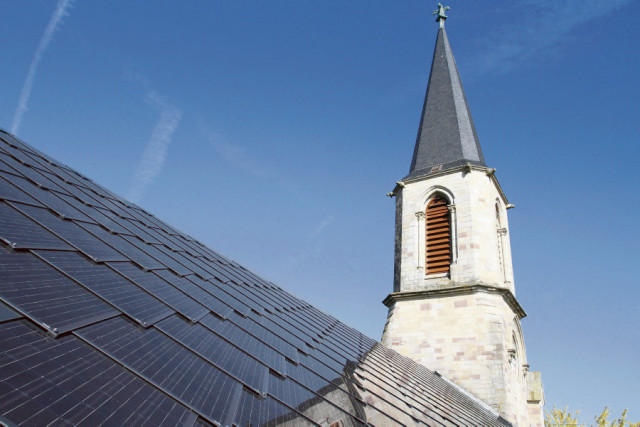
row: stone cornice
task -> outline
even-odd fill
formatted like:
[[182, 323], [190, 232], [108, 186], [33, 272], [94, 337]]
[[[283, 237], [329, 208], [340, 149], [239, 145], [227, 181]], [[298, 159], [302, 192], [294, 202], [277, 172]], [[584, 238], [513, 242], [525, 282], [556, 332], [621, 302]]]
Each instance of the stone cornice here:
[[402, 180], [397, 182], [395, 187], [392, 192], [387, 193], [387, 196], [394, 197], [405, 185], [446, 175], [457, 173], [468, 173], [472, 171], [477, 171], [484, 172], [489, 177], [496, 187], [506, 206], [515, 207], [509, 203], [509, 202], [501, 187], [495, 174], [496, 169], [483, 166], [469, 164], [468, 164], [436, 172], [429, 173], [429, 174], [412, 177], [406, 177]]
[[501, 295], [513, 312], [517, 314], [520, 319], [526, 317], [526, 313], [510, 290], [501, 288], [484, 285], [469, 285], [467, 286], [461, 286], [438, 289], [417, 291], [394, 292], [389, 294], [382, 302], [388, 307], [397, 301], [406, 300], [425, 299], [452, 296], [473, 294], [480, 292]]

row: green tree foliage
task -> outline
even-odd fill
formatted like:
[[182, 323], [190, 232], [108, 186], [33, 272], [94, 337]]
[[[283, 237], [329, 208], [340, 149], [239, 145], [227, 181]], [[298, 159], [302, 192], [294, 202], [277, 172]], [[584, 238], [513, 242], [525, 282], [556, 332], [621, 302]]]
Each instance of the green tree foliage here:
[[[545, 411], [545, 426], [548, 427], [583, 427], [586, 425], [578, 422], [579, 411], [576, 411], [575, 414], [571, 413], [567, 407], [560, 409], [554, 405], [553, 409]], [[599, 416], [595, 416], [595, 426], [600, 427], [640, 427], [640, 423], [632, 423], [626, 419], [627, 409], [622, 412], [620, 418], [615, 418], [611, 421], [612, 411], [606, 406], [603, 411]]]
[[623, 427], [627, 426], [632, 427], [640, 427], [640, 423], [632, 423], [626, 420], [627, 409], [623, 410], [620, 417], [609, 422], [609, 418], [611, 415], [611, 410], [606, 406], [601, 415], [595, 417], [597, 427]]
[[545, 427], [574, 426], [584, 427], [584, 424], [579, 424], [578, 421], [579, 410], [574, 415], [568, 410], [568, 406], [561, 410], [554, 405], [553, 409], [550, 412], [549, 410], [545, 411]]

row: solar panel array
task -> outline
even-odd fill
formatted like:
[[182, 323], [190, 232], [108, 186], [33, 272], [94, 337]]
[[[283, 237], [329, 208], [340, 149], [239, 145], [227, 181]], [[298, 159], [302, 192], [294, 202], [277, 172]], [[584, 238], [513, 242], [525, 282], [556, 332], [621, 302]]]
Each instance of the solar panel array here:
[[0, 422], [20, 424], [193, 425], [279, 426], [318, 425], [497, 425], [506, 423], [497, 414], [438, 375], [383, 346], [209, 248], [3, 131], [0, 140]]

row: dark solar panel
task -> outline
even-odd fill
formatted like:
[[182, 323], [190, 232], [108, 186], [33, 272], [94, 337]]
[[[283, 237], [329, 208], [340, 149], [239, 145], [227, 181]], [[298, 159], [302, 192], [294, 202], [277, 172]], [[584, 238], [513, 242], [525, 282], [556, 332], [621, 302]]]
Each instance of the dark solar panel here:
[[1, 176], [0, 177], [0, 200], [14, 201], [39, 206], [44, 206], [36, 200], [25, 192], [12, 184]]
[[46, 210], [40, 208], [24, 205], [17, 206], [20, 210], [55, 234], [97, 261], [125, 261], [128, 259], [117, 252], [110, 247], [93, 236], [71, 221], [60, 219]]
[[[66, 423], [90, 425], [102, 424], [107, 420], [115, 425], [158, 425], [162, 424], [173, 425], [192, 423], [196, 420], [194, 414], [187, 408], [92, 349], [72, 336], [60, 337], [53, 343], [40, 335], [20, 321], [0, 325], [0, 381], [0, 414], [18, 424], [33, 425], [57, 425]], [[24, 384], [28, 384], [28, 394], [25, 393]]]
[[83, 221], [92, 221], [90, 218], [75, 208], [64, 201], [53, 192], [41, 189], [29, 183], [25, 180], [13, 180], [13, 182], [23, 190], [35, 198], [41, 203], [65, 218]]
[[69, 250], [73, 249], [72, 247], [50, 232], [43, 228], [20, 212], [4, 202], [0, 202], [0, 239], [12, 247], [18, 249], [56, 249]]
[[265, 380], [268, 367], [237, 348], [199, 324], [192, 325], [174, 316], [157, 323], [156, 327], [215, 366], [234, 377], [246, 386], [259, 393], [267, 393]]
[[[34, 166], [36, 166], [41, 169], [48, 170], [49, 161], [39, 155], [35, 149], [19, 142], [14, 138], [11, 142], [8, 137], [6, 139], [13, 144], [9, 145], [1, 144], [2, 150], [11, 156], [17, 158], [22, 162]], [[2, 137], [0, 140], [4, 140]]]
[[63, 200], [88, 217], [93, 222], [108, 228], [112, 232], [128, 234], [130, 232], [125, 229], [105, 215], [100, 210], [82, 203], [84, 202], [91, 203], [85, 198], [78, 199], [78, 197], [64, 194], [56, 194], [56, 196]]
[[161, 270], [153, 272], [176, 287], [194, 298], [203, 305], [220, 317], [225, 318], [230, 315], [233, 310], [233, 308], [226, 304], [218, 298], [204, 289], [206, 289], [206, 282], [193, 277], [187, 278], [180, 277], [167, 270]]
[[223, 321], [211, 315], [209, 315], [199, 321], [201, 324], [233, 344], [235, 346], [259, 360], [272, 369], [282, 375], [286, 375], [285, 364], [285, 355], [278, 352], [275, 348], [271, 347], [233, 323], [228, 321]]
[[[260, 324], [249, 318], [243, 317], [233, 312], [228, 319], [240, 328], [286, 357], [295, 362], [299, 362], [300, 353], [295, 346], [289, 343]], [[210, 328], [223, 334], [225, 330], [222, 326], [223, 324], [215, 319], [210, 319], [209, 316], [201, 320], [201, 323], [205, 324]]]
[[79, 226], [92, 234], [102, 241], [108, 244], [134, 262], [147, 270], [158, 269], [164, 269], [166, 267], [121, 237], [113, 234], [111, 234], [101, 227], [94, 224], [80, 223]]
[[37, 185], [47, 189], [55, 190], [61, 192], [67, 192], [64, 188], [56, 183], [47, 176], [46, 172], [34, 168], [22, 163], [7, 155], [0, 153], [0, 168], [3, 170], [13, 174], [21, 175], [28, 179]]
[[230, 397], [229, 393], [216, 393], [215, 390], [231, 390], [240, 383], [199, 356], [154, 328], [142, 331], [123, 319], [114, 317], [114, 319], [81, 329], [75, 332], [80, 337], [98, 348], [155, 386], [160, 388], [176, 400], [188, 405], [210, 422], [219, 422], [226, 412]]
[[187, 275], [192, 273], [191, 271], [168, 256], [159, 250], [156, 245], [146, 244], [137, 238], [128, 236], [121, 236], [126, 240], [159, 262], [166, 267], [169, 268], [181, 276]]
[[189, 260], [182, 252], [172, 252], [158, 245], [158, 249], [164, 253], [169, 257], [178, 263], [183, 266], [188, 270], [197, 274], [203, 279], [207, 279], [213, 276], [213, 274], [205, 270], [198, 265]]
[[174, 287], [167, 282], [151, 272], [144, 271], [131, 263], [127, 262], [125, 263], [109, 263], [109, 266], [122, 275], [157, 298], [164, 303], [192, 321], [196, 321], [204, 316], [209, 311], [198, 303], [191, 297], [185, 293]]
[[76, 280], [116, 308], [126, 314], [131, 318], [146, 326], [150, 325], [157, 321], [174, 313], [174, 311], [144, 290], [121, 276], [105, 265], [94, 264], [79, 254], [71, 252], [37, 251], [36, 254], [55, 267]]
[[317, 424], [307, 418], [285, 406], [270, 396], [264, 398], [255, 395], [244, 389], [241, 391], [238, 403], [238, 412], [228, 419], [225, 425], [249, 426], [258, 425], [276, 426], [283, 425], [308, 426], [312, 426]]
[[12, 253], [4, 249], [0, 249], [0, 296], [13, 307], [28, 316], [41, 326], [56, 333], [60, 333], [117, 315], [117, 311], [100, 299], [29, 253]]
[[5, 304], [0, 301], [0, 323], [21, 318], [21, 317], [24, 317], [19, 313], [15, 311]]
[[185, 278], [203, 288], [208, 292], [213, 294], [236, 312], [241, 313], [245, 317], [252, 309], [257, 310], [261, 310], [261, 306], [243, 298], [241, 294], [237, 293], [230, 285], [218, 282], [214, 279], [206, 281], [194, 275], [190, 275], [185, 277]]

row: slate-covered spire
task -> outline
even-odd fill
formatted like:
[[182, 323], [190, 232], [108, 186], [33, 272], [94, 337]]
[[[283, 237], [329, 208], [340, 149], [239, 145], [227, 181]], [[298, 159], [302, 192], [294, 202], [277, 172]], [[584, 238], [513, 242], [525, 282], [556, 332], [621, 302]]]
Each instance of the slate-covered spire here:
[[427, 174], [434, 170], [445, 170], [469, 163], [481, 166], [486, 166], [468, 104], [444, 26], [444, 8], [439, 8], [437, 20], [440, 24], [431, 69], [409, 176], [413, 177]]

